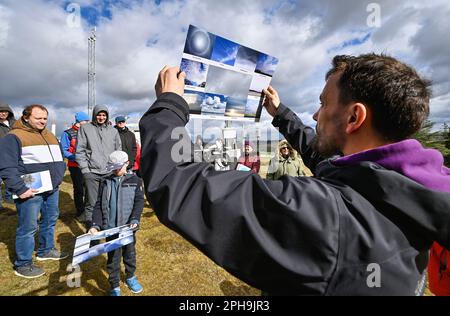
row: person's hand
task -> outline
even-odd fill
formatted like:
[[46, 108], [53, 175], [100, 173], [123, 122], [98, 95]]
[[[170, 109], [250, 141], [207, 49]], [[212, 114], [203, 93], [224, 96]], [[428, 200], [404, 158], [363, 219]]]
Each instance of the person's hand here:
[[138, 224], [136, 223], [132, 223], [134, 224], [130, 224], [130, 228], [133, 229], [137, 228], [138, 226]]
[[95, 227], [91, 227], [88, 232], [90, 234], [94, 235], [98, 233], [98, 231]]
[[277, 92], [272, 86], [270, 86], [266, 89], [262, 89], [265, 95], [265, 97], [263, 105], [271, 116], [274, 117], [276, 114], [279, 106], [281, 102]]
[[38, 191], [39, 190], [32, 189], [28, 189], [28, 190], [20, 195], [19, 198], [23, 200], [34, 197], [34, 196]]
[[168, 92], [172, 92], [182, 96], [184, 92], [185, 81], [186, 73], [184, 72], [180, 72], [180, 67], [171, 67], [165, 66], [160, 72], [157, 81], [155, 85], [156, 96], [159, 97], [163, 93]]

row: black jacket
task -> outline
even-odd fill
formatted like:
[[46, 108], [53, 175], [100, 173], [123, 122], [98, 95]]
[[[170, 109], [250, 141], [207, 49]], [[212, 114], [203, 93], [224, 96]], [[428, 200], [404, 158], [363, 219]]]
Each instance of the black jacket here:
[[114, 127], [118, 130], [122, 145], [122, 151], [126, 152], [127, 153], [129, 158], [129, 162], [128, 169], [130, 169], [134, 166], [137, 153], [137, 149], [136, 138], [133, 132], [131, 131], [126, 127], [124, 129], [120, 129], [116, 126]]
[[13, 111], [12, 110], [8, 105], [4, 104], [0, 104], [0, 111], [8, 111], [9, 113], [7, 120], [9, 124], [9, 126], [5, 124], [2, 122], [0, 122], [0, 138], [1, 138], [7, 135], [12, 128], [16, 120], [15, 120]]
[[[305, 163], [315, 172], [316, 177], [295, 177], [285, 176], [275, 181], [262, 179], [259, 175], [240, 171], [217, 172], [207, 163], [174, 163], [171, 158], [171, 147], [180, 145], [178, 139], [172, 140], [170, 135], [175, 127], [184, 127], [189, 118], [187, 103], [178, 95], [166, 93], [161, 95], [140, 121], [142, 145], [142, 173], [147, 194], [161, 222], [179, 233], [226, 270], [251, 285], [272, 294], [337, 295], [414, 295], [427, 264], [427, 254], [432, 241], [436, 240], [444, 246], [450, 247], [450, 194], [429, 190], [396, 172], [385, 169], [375, 163], [367, 162], [345, 167], [337, 167], [327, 160], [320, 162], [320, 157], [311, 150], [315, 131], [304, 125], [293, 112], [281, 105], [273, 122], [304, 159]], [[380, 268], [381, 287], [372, 286], [375, 269], [373, 263]]]

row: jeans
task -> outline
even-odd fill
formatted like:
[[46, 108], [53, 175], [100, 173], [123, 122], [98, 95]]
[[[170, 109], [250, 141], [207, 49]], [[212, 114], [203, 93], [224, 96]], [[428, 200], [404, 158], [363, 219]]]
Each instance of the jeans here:
[[16, 257], [15, 266], [18, 267], [32, 263], [32, 256], [35, 246], [35, 234], [37, 230], [39, 214], [41, 214], [39, 228], [39, 246], [37, 252], [37, 256], [43, 256], [49, 251], [54, 248], [54, 233], [55, 225], [59, 215], [59, 210], [58, 206], [59, 200], [59, 189], [42, 193], [26, 200], [16, 199], [15, 201], [18, 214], [18, 224], [16, 232]]
[[84, 211], [84, 195], [85, 193], [83, 180], [83, 176], [79, 167], [69, 167], [70, 175], [72, 180], [74, 196], [74, 201], [76, 209], [76, 216], [80, 216]]
[[[109, 275], [109, 282], [112, 289], [120, 286], [120, 282], [121, 260], [123, 256], [123, 262], [125, 267], [126, 279], [128, 279], [134, 276], [136, 269], [136, 253], [135, 249], [136, 237], [133, 242], [129, 244], [115, 250], [108, 252], [107, 265], [107, 271]], [[108, 241], [114, 239], [117, 235], [110, 237], [106, 239]]]

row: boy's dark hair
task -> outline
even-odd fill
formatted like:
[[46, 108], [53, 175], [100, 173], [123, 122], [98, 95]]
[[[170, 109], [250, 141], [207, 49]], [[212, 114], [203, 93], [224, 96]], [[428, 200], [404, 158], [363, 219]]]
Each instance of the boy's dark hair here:
[[411, 136], [419, 130], [429, 114], [429, 101], [431, 94], [430, 88], [431, 82], [421, 78], [413, 68], [389, 56], [373, 54], [365, 54], [357, 57], [342, 55], [335, 56], [332, 62], [333, 68], [328, 71], [326, 78], [335, 73], [340, 72], [341, 76], [338, 85], [340, 91], [339, 102], [345, 105], [351, 102], [360, 102], [368, 106], [373, 111], [373, 125], [376, 131], [388, 141], [401, 141]]

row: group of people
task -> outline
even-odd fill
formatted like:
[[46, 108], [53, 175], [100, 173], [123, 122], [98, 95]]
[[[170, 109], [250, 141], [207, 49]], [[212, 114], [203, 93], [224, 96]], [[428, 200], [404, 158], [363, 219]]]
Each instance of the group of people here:
[[[164, 67], [159, 74], [155, 88], [157, 99], [140, 120], [139, 126], [142, 143], [141, 179], [130, 171], [132, 155], [122, 152], [127, 141], [120, 138], [124, 126], [120, 118], [115, 130], [109, 123], [109, 110], [102, 106], [95, 107], [91, 123], [80, 113], [72, 130], [67, 131], [65, 156], [80, 170], [70, 171], [85, 186], [84, 209], [82, 199], [78, 199], [77, 214], [81, 215], [90, 233], [124, 224], [138, 228], [144, 202], [143, 180], [146, 195], [161, 222], [179, 233], [215, 262], [242, 280], [268, 294], [311, 295], [420, 295], [424, 292], [427, 267], [431, 292], [441, 295], [450, 295], [449, 261], [450, 235], [450, 170], [443, 166], [443, 157], [438, 151], [425, 148], [411, 136], [418, 131], [429, 114], [430, 84], [411, 67], [390, 56], [368, 54], [359, 56], [335, 56], [325, 79], [326, 83], [320, 96], [320, 106], [313, 117], [317, 124], [315, 130], [305, 125], [297, 115], [282, 103], [273, 86], [263, 90], [265, 97], [263, 105], [286, 140], [281, 142], [276, 156], [271, 159], [267, 179], [259, 177], [260, 162], [251, 143], [246, 143], [243, 156], [238, 162], [253, 172], [232, 170], [219, 172], [208, 162], [176, 162], [169, 158], [176, 141], [171, 136], [173, 130], [185, 126], [189, 119], [189, 106], [183, 98], [185, 73], [177, 67]], [[41, 214], [37, 260], [58, 260], [67, 256], [54, 248], [54, 228], [58, 214], [58, 188], [65, 171], [62, 152], [55, 136], [46, 129], [48, 110], [40, 104], [25, 107], [22, 117], [13, 124], [8, 109], [0, 112], [0, 126], [12, 128], [0, 141], [0, 161], [0, 173], [9, 191], [18, 196], [15, 201], [19, 219], [16, 240], [16, 275], [34, 278], [44, 272], [31, 263], [39, 212]], [[143, 291], [134, 274], [136, 265], [134, 243], [116, 252], [108, 253], [108, 268], [112, 295], [120, 295], [120, 258], [124, 258], [128, 287], [134, 292]], [[24, 184], [21, 175], [49, 169], [54, 190], [38, 194]]]
[[[36, 261], [59, 260], [66, 259], [69, 255], [56, 249], [54, 241], [55, 228], [59, 213], [59, 187], [62, 182], [66, 168], [64, 158], [66, 158], [74, 189], [74, 201], [77, 219], [82, 222], [91, 234], [101, 230], [129, 224], [133, 229], [138, 228], [144, 205], [142, 180], [135, 174], [139, 167], [138, 158], [138, 147], [134, 133], [126, 128], [126, 118], [122, 116], [115, 117], [116, 127], [109, 122], [109, 109], [105, 106], [95, 106], [91, 120], [85, 112], [76, 112], [74, 125], [61, 135], [61, 142], [47, 129], [48, 111], [44, 106], [36, 104], [28, 106], [23, 110], [21, 118], [14, 122], [14, 114], [10, 107], [2, 104], [0, 108], [0, 124], [1, 130], [0, 149], [0, 174], [6, 185], [6, 191], [17, 196], [14, 200], [18, 215], [15, 246], [16, 254], [14, 265], [15, 275], [26, 278], [36, 278], [45, 274], [44, 270], [33, 263], [33, 253], [35, 249], [35, 234], [39, 230], [38, 245], [36, 255]], [[126, 278], [125, 283], [134, 294], [144, 290], [135, 275], [136, 265], [135, 242], [108, 253], [107, 267], [111, 289], [111, 295], [116, 296], [120, 295], [120, 263], [122, 256], [125, 264]], [[52, 190], [41, 192], [26, 185], [23, 176], [49, 171], [52, 186]]]

